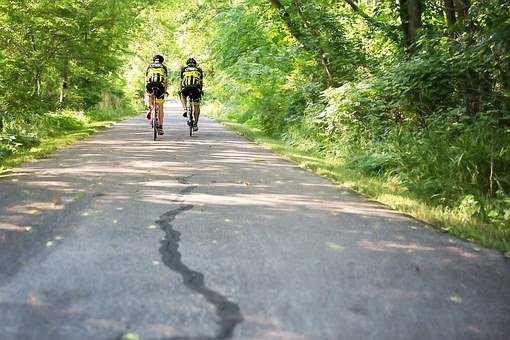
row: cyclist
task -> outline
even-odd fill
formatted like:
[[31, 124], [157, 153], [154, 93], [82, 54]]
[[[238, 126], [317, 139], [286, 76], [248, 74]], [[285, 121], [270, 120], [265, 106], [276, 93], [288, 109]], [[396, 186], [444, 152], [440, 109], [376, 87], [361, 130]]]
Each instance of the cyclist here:
[[197, 125], [200, 114], [200, 102], [203, 91], [203, 73], [200, 67], [198, 67], [196, 60], [193, 58], [189, 58], [186, 63], [186, 65], [181, 70], [180, 94], [181, 100], [184, 110], [183, 116], [187, 118], [186, 97], [188, 96], [192, 99], [194, 108], [194, 123], [193, 130], [198, 132], [198, 125]]
[[[158, 123], [157, 128], [159, 136], [164, 134], [163, 128], [164, 114], [163, 108], [165, 100], [163, 99], [166, 92], [168, 74], [167, 67], [163, 64], [164, 60], [164, 57], [158, 54], [153, 57], [153, 63], [148, 66], [145, 74], [146, 90], [151, 102], [153, 96], [155, 96], [155, 101], [156, 105], [155, 112], [158, 112], [157, 119]], [[150, 119], [150, 109], [147, 118]]]

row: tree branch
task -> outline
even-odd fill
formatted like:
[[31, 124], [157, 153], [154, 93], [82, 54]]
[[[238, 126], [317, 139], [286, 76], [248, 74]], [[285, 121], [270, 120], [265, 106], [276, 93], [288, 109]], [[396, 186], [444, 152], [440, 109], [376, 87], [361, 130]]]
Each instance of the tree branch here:
[[381, 31], [391, 40], [395, 42], [400, 43], [400, 38], [397, 32], [400, 28], [395, 26], [386, 24], [375, 19], [367, 14], [352, 0], [345, 0], [354, 12], [360, 16], [371, 26]]

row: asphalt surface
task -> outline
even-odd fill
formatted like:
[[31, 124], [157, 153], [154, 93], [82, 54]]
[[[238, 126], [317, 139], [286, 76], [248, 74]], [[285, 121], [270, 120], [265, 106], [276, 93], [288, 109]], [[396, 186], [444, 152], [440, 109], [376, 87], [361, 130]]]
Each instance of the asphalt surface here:
[[510, 339], [510, 264], [500, 254], [437, 232], [420, 223], [341, 188], [327, 180], [304, 171], [288, 161], [237, 136], [211, 120], [203, 119], [198, 134], [190, 139], [184, 119], [174, 111], [167, 115], [165, 136], [158, 142], [151, 141], [151, 129], [141, 115], [45, 158], [17, 168], [0, 177], [0, 339], [119, 339], [129, 334], [148, 339]]

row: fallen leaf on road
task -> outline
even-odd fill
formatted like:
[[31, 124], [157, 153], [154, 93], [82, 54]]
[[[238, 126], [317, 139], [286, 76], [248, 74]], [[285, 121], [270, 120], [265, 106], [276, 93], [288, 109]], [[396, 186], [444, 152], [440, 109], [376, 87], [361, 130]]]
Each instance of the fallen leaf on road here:
[[449, 299], [451, 301], [458, 304], [462, 303], [463, 300], [462, 299], [460, 296], [455, 294], [455, 295], [450, 296]]
[[122, 336], [121, 340], [140, 340], [140, 338], [138, 334], [134, 333], [127, 333]]
[[30, 293], [27, 299], [27, 303], [32, 306], [41, 306], [42, 304], [36, 295]]
[[340, 252], [345, 250], [345, 247], [342, 246], [332, 242], [326, 242], [326, 246], [330, 249], [337, 252]]

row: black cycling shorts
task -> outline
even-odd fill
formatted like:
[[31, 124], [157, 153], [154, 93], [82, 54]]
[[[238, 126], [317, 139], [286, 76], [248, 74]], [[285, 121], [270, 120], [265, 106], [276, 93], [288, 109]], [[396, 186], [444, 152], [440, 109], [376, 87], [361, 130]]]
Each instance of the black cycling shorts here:
[[156, 99], [164, 99], [165, 89], [163, 84], [161, 83], [149, 83], [146, 85], [146, 89], [149, 94], [153, 94], [152, 93], [154, 89], [154, 92]]
[[187, 86], [182, 89], [182, 94], [186, 97], [188, 97], [189, 96], [193, 102], [200, 102], [202, 94], [202, 92], [199, 87], [195, 86]]

